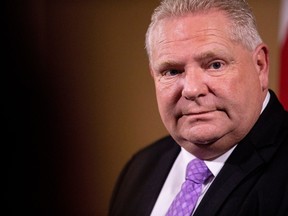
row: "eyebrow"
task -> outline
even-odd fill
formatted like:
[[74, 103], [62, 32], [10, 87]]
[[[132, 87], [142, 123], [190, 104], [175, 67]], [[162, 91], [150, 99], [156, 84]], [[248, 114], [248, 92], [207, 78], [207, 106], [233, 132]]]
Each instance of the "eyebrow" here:
[[179, 67], [183, 66], [183, 63], [171, 60], [169, 60], [164, 62], [163, 62], [155, 66], [155, 69], [158, 71], [160, 71], [166, 68]]
[[204, 59], [212, 59], [222, 57], [226, 54], [222, 53], [221, 52], [219, 56], [219, 52], [216, 54], [215, 52], [209, 51], [208, 52], [204, 52], [196, 55], [195, 57], [194, 55], [194, 59], [197, 61], [202, 61]]
[[[217, 50], [213, 51], [209, 50], [208, 51], [204, 51], [200, 53], [198, 53], [192, 56], [193, 60], [197, 62], [204, 62], [209, 61], [215, 59], [219, 59], [219, 58], [228, 60], [233, 61], [233, 57], [226, 52], [221, 50]], [[182, 67], [186, 64], [184, 62], [178, 61], [174, 61], [172, 58], [171, 60], [167, 60], [163, 62], [161, 62], [154, 67], [156, 71], [161, 71], [167, 68], [175, 68]]]
[[200, 61], [207, 60], [216, 59], [220, 58], [225, 59], [232, 61], [233, 59], [233, 57], [226, 52], [222, 50], [218, 50], [214, 51], [208, 51], [201, 53], [195, 55], [194, 58], [196, 61]]

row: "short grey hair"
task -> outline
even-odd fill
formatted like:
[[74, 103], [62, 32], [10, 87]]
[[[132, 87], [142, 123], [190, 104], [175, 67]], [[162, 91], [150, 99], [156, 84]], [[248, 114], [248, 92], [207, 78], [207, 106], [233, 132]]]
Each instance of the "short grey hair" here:
[[232, 40], [240, 43], [249, 50], [254, 50], [262, 41], [257, 29], [256, 22], [255, 18], [251, 9], [248, 4], [245, 0], [163, 0], [159, 6], [155, 10], [152, 16], [151, 21], [146, 34], [146, 39], [145, 44], [149, 59], [150, 57], [151, 59], [152, 33], [155, 27], [159, 22], [161, 20], [172, 17], [180, 17], [189, 14], [204, 13], [210, 10], [214, 9], [219, 10], [224, 12], [231, 21], [230, 32]]

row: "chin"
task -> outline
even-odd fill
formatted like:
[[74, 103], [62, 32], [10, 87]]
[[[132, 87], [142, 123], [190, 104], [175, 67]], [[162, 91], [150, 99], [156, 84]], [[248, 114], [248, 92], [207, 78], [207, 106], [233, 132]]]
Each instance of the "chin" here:
[[224, 153], [225, 153], [226, 150], [221, 147], [217, 146], [217, 145], [214, 141], [214, 143], [201, 144], [197, 144], [189, 142], [184, 142], [186, 143], [181, 143], [180, 146], [184, 148], [187, 151], [196, 157], [203, 160], [212, 160], [218, 157]]
[[209, 139], [206, 137], [187, 137], [177, 136], [173, 136], [176, 142], [181, 146], [186, 149], [186, 148], [189, 149], [196, 147], [199, 148], [205, 148], [211, 145], [217, 141], [217, 139]]
[[201, 144], [186, 143], [182, 145], [181, 145], [184, 149], [196, 157], [203, 160], [212, 160], [216, 158], [222, 154], [224, 153], [222, 152], [218, 152], [216, 147], [216, 150], [213, 145]]
[[207, 134], [207, 133], [202, 135], [198, 133], [194, 133], [193, 135], [183, 136], [182, 135], [182, 139], [189, 143], [192, 143], [196, 145], [210, 145], [214, 143], [221, 138], [221, 136], [214, 134]]

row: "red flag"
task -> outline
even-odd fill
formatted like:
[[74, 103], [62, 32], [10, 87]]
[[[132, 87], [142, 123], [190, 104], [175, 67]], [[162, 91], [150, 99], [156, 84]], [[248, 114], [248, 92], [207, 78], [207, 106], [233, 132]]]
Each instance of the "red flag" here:
[[279, 90], [279, 94], [280, 100], [284, 106], [287, 111], [288, 109], [288, 0], [282, 0], [281, 10], [280, 21], [280, 34], [279, 32], [280, 38], [280, 80], [279, 85], [280, 83]]

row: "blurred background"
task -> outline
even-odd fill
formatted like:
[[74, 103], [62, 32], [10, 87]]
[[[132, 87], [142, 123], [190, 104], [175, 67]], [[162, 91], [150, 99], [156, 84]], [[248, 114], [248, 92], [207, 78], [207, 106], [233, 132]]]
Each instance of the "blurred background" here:
[[[11, 216], [17, 211], [33, 215], [91, 215], [103, 216], [107, 215], [109, 201], [116, 179], [127, 160], [138, 150], [167, 134], [159, 118], [154, 92], [154, 86], [148, 70], [148, 62], [144, 48], [144, 37], [153, 10], [158, 4], [158, 0], [48, 0], [11, 0], [5, 2], [4, 17], [4, 76], [2, 83], [8, 96], [4, 101], [4, 118], [8, 120], [5, 124], [4, 137], [4, 166], [7, 170], [4, 187], [8, 192], [5, 198]], [[249, 0], [258, 21], [259, 30], [265, 42], [270, 46], [271, 62], [270, 87], [278, 93], [278, 67], [279, 52], [278, 39], [279, 1], [259, 0]]]

